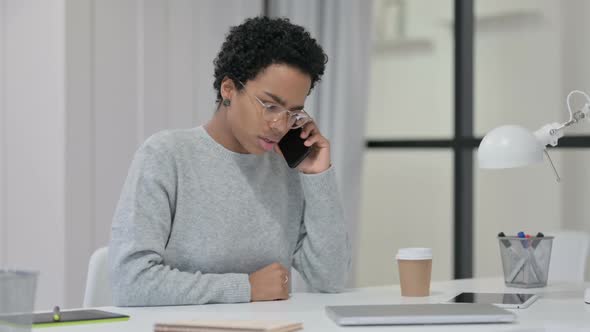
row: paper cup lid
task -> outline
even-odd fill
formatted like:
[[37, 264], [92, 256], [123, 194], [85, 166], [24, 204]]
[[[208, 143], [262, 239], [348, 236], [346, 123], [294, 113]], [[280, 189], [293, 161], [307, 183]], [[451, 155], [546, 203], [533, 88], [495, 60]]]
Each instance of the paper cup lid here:
[[401, 260], [423, 260], [432, 259], [432, 248], [400, 248], [396, 256], [396, 259]]

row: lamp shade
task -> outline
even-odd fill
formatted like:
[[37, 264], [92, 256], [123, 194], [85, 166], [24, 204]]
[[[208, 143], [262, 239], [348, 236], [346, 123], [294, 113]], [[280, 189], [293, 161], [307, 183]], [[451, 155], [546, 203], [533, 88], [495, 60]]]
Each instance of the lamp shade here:
[[544, 146], [531, 131], [523, 127], [515, 125], [505, 125], [494, 129], [487, 134], [480, 143], [478, 151], [478, 162], [480, 168], [496, 169], [520, 167], [543, 161]]

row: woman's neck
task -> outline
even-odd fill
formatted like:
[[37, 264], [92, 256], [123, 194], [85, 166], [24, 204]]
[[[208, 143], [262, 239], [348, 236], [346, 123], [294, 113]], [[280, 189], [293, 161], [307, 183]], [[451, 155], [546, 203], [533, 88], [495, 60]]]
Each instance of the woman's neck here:
[[234, 152], [239, 153], [248, 153], [242, 146], [239, 142], [235, 137], [227, 120], [227, 109], [221, 105], [215, 112], [213, 116], [209, 122], [204, 126], [209, 135], [218, 143], [227, 149]]

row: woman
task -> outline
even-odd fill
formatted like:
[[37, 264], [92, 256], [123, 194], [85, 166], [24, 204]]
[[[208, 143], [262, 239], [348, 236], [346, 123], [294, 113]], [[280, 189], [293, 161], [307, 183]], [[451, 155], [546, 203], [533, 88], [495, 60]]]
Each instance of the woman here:
[[[350, 266], [350, 247], [330, 159], [330, 144], [302, 108], [306, 98], [323, 74], [327, 58], [320, 46], [302, 27], [291, 24], [288, 19], [251, 18], [230, 30], [215, 61], [215, 89], [217, 93], [217, 111], [205, 126], [184, 130], [165, 131], [152, 136], [142, 145], [135, 155], [114, 216], [109, 254], [114, 303], [120, 306], [167, 305], [244, 302], [287, 299], [289, 295], [289, 270], [294, 267], [313, 290], [324, 292], [337, 292], [343, 288]], [[288, 167], [277, 144], [287, 131], [299, 127], [303, 128], [301, 136], [313, 152], [294, 170]]]

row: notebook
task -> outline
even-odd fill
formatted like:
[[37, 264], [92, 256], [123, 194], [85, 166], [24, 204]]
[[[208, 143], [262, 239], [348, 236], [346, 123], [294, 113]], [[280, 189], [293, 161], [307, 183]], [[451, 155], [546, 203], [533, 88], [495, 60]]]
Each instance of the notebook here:
[[180, 321], [168, 323], [156, 323], [154, 327], [154, 332], [239, 332], [288, 332], [301, 330], [303, 327], [301, 323], [296, 323], [273, 321], [242, 321], [238, 320], [232, 321], [228, 320], [218, 321], [193, 320], [195, 321]]

